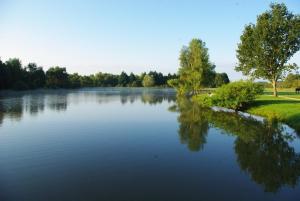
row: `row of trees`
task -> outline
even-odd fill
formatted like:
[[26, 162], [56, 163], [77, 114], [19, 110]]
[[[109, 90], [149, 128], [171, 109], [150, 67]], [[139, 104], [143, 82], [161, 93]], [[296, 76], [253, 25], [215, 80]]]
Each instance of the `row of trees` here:
[[300, 75], [298, 74], [289, 73], [285, 78], [283, 81], [283, 82], [280, 83], [280, 86], [286, 88], [295, 88], [300, 87]]
[[176, 74], [163, 75], [163, 74], [155, 71], [151, 71], [148, 73], [143, 73], [139, 75], [132, 73], [128, 74], [123, 72], [119, 75], [99, 72], [99, 73], [93, 75], [83, 76], [76, 73], [72, 74], [67, 74], [66, 68], [58, 67], [51, 67], [45, 72], [42, 67], [38, 66], [34, 63], [30, 63], [26, 66], [23, 67], [19, 59], [14, 58], [4, 62], [0, 61], [0, 89], [14, 89], [18, 90], [42, 88], [46, 87], [49, 88], [68, 88], [91, 87], [114, 87], [118, 86], [123, 87], [138, 87], [167, 86], [167, 81], [171, 79], [176, 79]]

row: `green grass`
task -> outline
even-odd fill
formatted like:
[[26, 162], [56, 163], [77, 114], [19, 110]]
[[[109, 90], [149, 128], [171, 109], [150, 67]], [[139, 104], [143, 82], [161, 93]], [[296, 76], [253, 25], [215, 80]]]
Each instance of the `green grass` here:
[[287, 124], [295, 129], [299, 132], [300, 132], [300, 100], [292, 100], [287, 98], [291, 97], [289, 98], [295, 98], [295, 97], [300, 99], [300, 94], [299, 96], [294, 94], [293, 96], [290, 96], [286, 94], [285, 93], [284, 97], [275, 97], [267, 95], [263, 95], [256, 99], [251, 108], [248, 109], [247, 112], [253, 114], [266, 117], [270, 119], [275, 118], [282, 122], [286, 123]]

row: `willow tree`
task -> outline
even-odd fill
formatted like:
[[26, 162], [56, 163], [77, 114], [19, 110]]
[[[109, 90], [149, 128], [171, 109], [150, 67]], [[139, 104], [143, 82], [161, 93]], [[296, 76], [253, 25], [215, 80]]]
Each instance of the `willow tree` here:
[[214, 74], [214, 70], [215, 66], [209, 61], [208, 49], [205, 47], [205, 43], [199, 39], [192, 39], [188, 47], [183, 47], [181, 51], [179, 61], [180, 59], [180, 66], [178, 74], [179, 74], [178, 85], [177, 87], [179, 94], [186, 94], [190, 93], [195, 94], [212, 79], [211, 78]]
[[289, 12], [287, 8], [284, 4], [270, 4], [271, 10], [265, 12], [258, 16], [256, 24], [250, 24], [246, 26], [241, 37], [241, 41], [238, 45], [237, 56], [239, 62], [237, 67], [235, 69], [241, 72], [245, 75], [250, 76], [253, 78], [262, 78], [270, 81], [273, 86], [274, 96], [277, 96], [277, 81], [282, 78], [285, 73], [296, 68], [295, 64], [291, 65], [287, 64], [290, 59], [300, 48], [300, 16]]

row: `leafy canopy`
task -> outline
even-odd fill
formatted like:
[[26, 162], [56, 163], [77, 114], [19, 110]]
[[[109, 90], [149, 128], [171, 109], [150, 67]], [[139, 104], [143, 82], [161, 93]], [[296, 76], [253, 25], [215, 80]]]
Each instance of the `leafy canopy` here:
[[239, 62], [237, 67], [235, 69], [241, 72], [245, 75], [251, 76], [253, 78], [261, 78], [266, 79], [272, 82], [274, 87], [274, 93], [276, 90], [276, 83], [286, 72], [296, 68], [296, 65], [288, 65], [287, 63], [292, 56], [300, 49], [300, 16], [289, 12], [287, 8], [284, 4], [271, 4], [271, 10], [265, 12], [258, 16], [256, 24], [250, 24], [246, 26], [241, 37], [240, 36], [241, 41], [238, 45], [237, 56]]
[[201, 89], [206, 83], [208, 83], [210, 79], [213, 75], [215, 66], [209, 61], [208, 49], [205, 47], [205, 43], [199, 39], [192, 39], [188, 47], [183, 47], [180, 54], [180, 59], [179, 57], [180, 62], [179, 75], [178, 90], [180, 94], [191, 93], [189, 92], [195, 93]]

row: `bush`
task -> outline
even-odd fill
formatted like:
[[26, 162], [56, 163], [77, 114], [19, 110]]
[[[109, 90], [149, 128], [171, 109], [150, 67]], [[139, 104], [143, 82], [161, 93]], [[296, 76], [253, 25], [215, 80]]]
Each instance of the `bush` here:
[[235, 110], [242, 110], [246, 108], [257, 96], [258, 95], [263, 93], [263, 85], [256, 83], [255, 83], [248, 81], [236, 81], [238, 82], [234, 82], [224, 85], [216, 90], [212, 96], [206, 95], [198, 95], [193, 98], [196, 101], [201, 105], [206, 106], [218, 106], [227, 108]]
[[193, 96], [192, 100], [200, 105], [200, 106], [209, 107], [213, 106], [212, 99], [212, 97], [210, 95], [206, 94], [198, 94], [200, 95]]
[[258, 95], [263, 93], [263, 87], [261, 84], [255, 83], [248, 81], [238, 81], [225, 85], [224, 85], [216, 90], [214, 95], [212, 97], [212, 104], [218, 106], [224, 107], [236, 110], [242, 110], [246, 108]]

